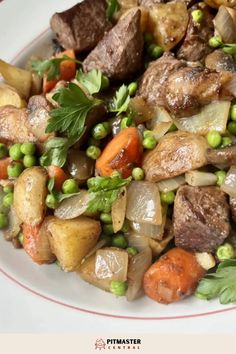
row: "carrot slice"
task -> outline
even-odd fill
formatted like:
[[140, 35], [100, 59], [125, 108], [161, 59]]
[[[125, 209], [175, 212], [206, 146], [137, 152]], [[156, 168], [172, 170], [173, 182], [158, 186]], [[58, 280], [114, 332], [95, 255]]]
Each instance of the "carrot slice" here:
[[62, 186], [62, 185], [64, 182], [68, 177], [66, 173], [65, 173], [63, 169], [57, 166], [52, 165], [48, 167], [48, 174], [50, 178], [54, 178], [55, 180], [55, 184], [54, 186], [57, 191], [61, 190]]
[[96, 163], [96, 168], [98, 172], [101, 176], [110, 176], [115, 170], [120, 172], [124, 178], [130, 177], [133, 167], [141, 165], [142, 153], [142, 147], [139, 136], [138, 130], [134, 127], [130, 127], [123, 130], [109, 142], [98, 159]]
[[[46, 93], [52, 90], [55, 86], [60, 80], [70, 81], [71, 80], [75, 77], [76, 71], [76, 64], [74, 61], [66, 60], [60, 64], [60, 76], [58, 79], [52, 80], [47, 80], [47, 75], [44, 75], [43, 82], [43, 92]], [[73, 59], [76, 59], [75, 55], [74, 50], [67, 50], [58, 54], [57, 57], [61, 57], [65, 55]]]
[[10, 164], [12, 160], [10, 157], [8, 157], [0, 159], [0, 179], [8, 179], [8, 175], [7, 171], [8, 167]]

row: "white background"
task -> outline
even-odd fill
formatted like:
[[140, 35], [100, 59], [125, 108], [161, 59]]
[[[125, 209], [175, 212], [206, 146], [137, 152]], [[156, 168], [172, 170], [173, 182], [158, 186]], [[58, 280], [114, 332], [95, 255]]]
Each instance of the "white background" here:
[[[115, 319], [86, 314], [49, 302], [30, 293], [17, 285], [0, 273], [0, 332], [29, 332], [33, 333], [44, 332], [69, 332], [92, 333], [133, 333], [137, 334], [172, 333], [235, 333], [236, 311], [232, 311], [220, 314], [198, 318], [180, 320], [158, 321], [140, 321]], [[46, 17], [44, 9], [47, 8], [47, 14], [66, 9], [77, 2], [73, 0], [30, 0], [4, 0], [0, 5], [0, 58], [7, 60], [11, 60], [22, 48], [22, 42], [25, 45], [33, 39], [41, 32], [48, 27], [48, 14]]]

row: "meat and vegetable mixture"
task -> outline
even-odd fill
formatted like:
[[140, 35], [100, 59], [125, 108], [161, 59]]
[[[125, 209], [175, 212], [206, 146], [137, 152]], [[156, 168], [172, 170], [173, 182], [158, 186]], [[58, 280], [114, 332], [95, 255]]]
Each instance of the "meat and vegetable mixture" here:
[[199, 298], [209, 300], [218, 296], [221, 303], [236, 302], [236, 1], [208, 0], [204, 2], [181, 0], [85, 0], [70, 9], [52, 16], [50, 23], [54, 36], [54, 56], [49, 58], [30, 57], [25, 68], [18, 68], [0, 60], [0, 72], [4, 80], [0, 84], [0, 227], [6, 240], [11, 241], [15, 248], [23, 248], [33, 262], [40, 264], [56, 263], [64, 272], [77, 272], [82, 279], [117, 296], [125, 296], [129, 302], [144, 293], [156, 302], [168, 304], [194, 294]]

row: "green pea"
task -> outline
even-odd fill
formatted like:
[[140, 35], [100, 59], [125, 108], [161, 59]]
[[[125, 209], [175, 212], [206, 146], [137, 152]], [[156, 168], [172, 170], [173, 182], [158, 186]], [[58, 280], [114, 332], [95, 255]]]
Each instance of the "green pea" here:
[[128, 220], [125, 220], [121, 230], [123, 233], [128, 233], [130, 230], [130, 225]]
[[132, 176], [134, 180], [139, 181], [143, 180], [145, 176], [144, 170], [142, 168], [138, 167], [137, 167], [133, 169], [132, 172]]
[[126, 117], [122, 119], [121, 122], [121, 129], [123, 129], [127, 128], [131, 126], [135, 126], [133, 119], [130, 117]]
[[23, 172], [24, 168], [23, 164], [20, 162], [13, 162], [8, 166], [7, 171], [9, 179], [10, 178], [15, 178], [19, 177], [22, 172]]
[[138, 84], [135, 82], [133, 82], [129, 84], [128, 87], [129, 94], [130, 96], [134, 96], [138, 88]]
[[8, 219], [7, 215], [4, 215], [6, 214], [0, 212], [0, 229], [3, 229], [7, 227], [8, 225]]
[[98, 159], [101, 154], [101, 149], [99, 147], [91, 145], [91, 146], [88, 147], [86, 151], [86, 155], [90, 158], [94, 160]]
[[125, 296], [126, 292], [128, 288], [128, 286], [126, 282], [117, 281], [113, 280], [111, 283], [110, 288], [111, 293], [112, 293], [117, 296]]
[[107, 225], [103, 225], [103, 229], [102, 229], [104, 234], [109, 236], [113, 234], [114, 234], [114, 232], [113, 225], [111, 224], [105, 224]]
[[7, 194], [6, 194], [3, 199], [3, 205], [7, 208], [9, 208], [13, 203], [13, 198], [14, 196], [12, 192], [11, 192]]
[[235, 55], [236, 53], [236, 44], [228, 44], [224, 45], [222, 49], [224, 53], [232, 55]]
[[106, 126], [102, 123], [98, 123], [100, 124], [95, 125], [92, 130], [92, 135], [95, 139], [100, 140], [106, 137], [108, 134], [109, 133], [107, 129], [106, 130]]
[[191, 16], [192, 14], [193, 21], [197, 23], [201, 23], [202, 21], [204, 16], [202, 11], [199, 9], [192, 11]]
[[57, 198], [52, 194], [48, 194], [46, 198], [46, 206], [51, 209], [55, 209], [57, 208], [59, 204]]
[[34, 155], [36, 150], [36, 148], [35, 144], [31, 143], [23, 143], [21, 146], [20, 151], [21, 149], [22, 154], [27, 155]]
[[220, 147], [222, 148], [232, 144], [232, 139], [229, 137], [222, 137], [222, 142]]
[[104, 244], [107, 246], [111, 246], [111, 237], [102, 233], [100, 236], [100, 240], [105, 240], [106, 243]]
[[161, 192], [160, 197], [161, 197], [161, 201], [164, 203], [168, 204], [169, 205], [173, 204], [175, 199], [175, 193], [172, 191], [168, 191], [170, 192]]
[[77, 193], [79, 190], [77, 182], [73, 179], [69, 179], [65, 180], [62, 186], [62, 190], [64, 194], [68, 194]]
[[102, 77], [101, 90], [105, 90], [110, 86], [110, 82], [108, 77], [104, 75], [102, 75]]
[[229, 122], [227, 127], [229, 132], [234, 135], [236, 135], [236, 121], [231, 121], [233, 122]]
[[129, 247], [125, 250], [132, 256], [134, 256], [138, 254], [139, 253], [137, 249], [134, 247]]
[[231, 120], [236, 121], [236, 103], [235, 103], [231, 105], [230, 114], [230, 116]]
[[37, 160], [35, 156], [31, 155], [25, 155], [23, 159], [23, 163], [26, 168], [29, 168], [35, 166], [37, 164]]
[[153, 57], [151, 58], [157, 59], [161, 57], [163, 55], [164, 51], [162, 47], [156, 45], [155, 48], [153, 48], [151, 56]]
[[145, 43], [149, 44], [150, 43], [153, 41], [153, 35], [149, 32], [145, 32], [144, 35], [144, 39]]
[[216, 182], [218, 186], [220, 186], [224, 183], [226, 176], [226, 172], [224, 170], [220, 170], [216, 172], [215, 173], [216, 177], [217, 175], [217, 182]]
[[173, 123], [168, 130], [168, 132], [174, 132], [178, 130], [178, 129], [174, 123]]
[[150, 130], [144, 130], [143, 135], [144, 139], [149, 137], [153, 137], [154, 136], [152, 131]]
[[21, 144], [15, 144], [11, 146], [9, 150], [9, 156], [14, 160], [21, 160], [23, 157], [23, 155], [21, 151]]
[[112, 246], [124, 249], [127, 248], [128, 244], [126, 237], [122, 234], [119, 234], [115, 235], [112, 239]]
[[103, 223], [107, 224], [111, 224], [112, 222], [112, 217], [110, 213], [101, 213], [100, 215], [100, 219]]
[[6, 145], [2, 143], [0, 143], [0, 158], [4, 158], [4, 157], [8, 156], [8, 150]]
[[157, 142], [155, 138], [150, 136], [151, 137], [144, 138], [143, 143], [144, 148], [145, 148], [149, 150], [151, 150], [155, 148], [157, 144]]
[[216, 148], [219, 147], [222, 141], [222, 138], [219, 132], [214, 130], [210, 131], [207, 135], [207, 139], [208, 143], [212, 148]]
[[3, 192], [7, 194], [8, 193], [14, 192], [13, 191], [13, 185], [5, 185], [7, 186], [3, 187]]
[[228, 243], [226, 243], [218, 247], [217, 252], [216, 250], [216, 255], [219, 260], [222, 261], [229, 259], [231, 259], [235, 258], [235, 251], [232, 245]]
[[208, 43], [211, 47], [216, 48], [222, 45], [223, 44], [222, 40], [220, 36], [215, 36], [210, 38]]

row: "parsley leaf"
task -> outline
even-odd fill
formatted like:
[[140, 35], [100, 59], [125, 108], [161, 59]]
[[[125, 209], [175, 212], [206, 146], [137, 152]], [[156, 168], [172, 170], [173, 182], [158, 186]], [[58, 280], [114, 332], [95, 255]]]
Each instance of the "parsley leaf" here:
[[204, 299], [209, 300], [219, 296], [220, 304], [226, 304], [231, 303], [236, 301], [236, 260], [224, 260], [218, 267], [215, 273], [211, 273], [205, 276], [200, 282], [196, 290], [196, 296]]
[[79, 86], [73, 83], [69, 83], [68, 87], [62, 89], [57, 93], [53, 97], [54, 100], [59, 103], [60, 107], [53, 109], [50, 113], [50, 118], [46, 129], [46, 133], [57, 131], [62, 133], [65, 132], [67, 133], [69, 137], [76, 136], [78, 140], [78, 138], [82, 136], [85, 130], [85, 121], [88, 114], [90, 110], [101, 103], [101, 101], [93, 98], [88, 98], [87, 96]]
[[58, 202], [59, 203], [60, 203], [64, 200], [70, 198], [79, 194], [80, 192], [68, 194], [66, 194], [59, 192], [53, 192], [53, 194], [56, 198]]
[[129, 106], [130, 98], [128, 87], [126, 85], [122, 85], [116, 93], [116, 94], [111, 103], [109, 107], [109, 111], [112, 112], [116, 112], [117, 114], [118, 115], [122, 113], [127, 111]]
[[46, 151], [45, 152], [41, 157], [40, 160], [40, 164], [44, 167], [51, 165], [60, 166], [58, 167], [63, 167], [66, 162], [67, 156], [68, 151], [71, 146], [74, 145], [77, 140], [76, 138], [68, 138], [56, 137], [47, 141], [44, 146]]
[[50, 178], [48, 182], [48, 190], [51, 194], [52, 193], [55, 183], [55, 178], [53, 177], [54, 178]]
[[99, 70], [93, 69], [93, 70], [87, 73], [85, 73], [81, 70], [80, 69], [77, 73], [76, 78], [88, 91], [91, 95], [97, 93], [101, 90], [102, 86], [102, 82], [103, 76], [101, 71]]
[[61, 57], [53, 58], [45, 60], [33, 60], [31, 64], [33, 71], [37, 72], [40, 77], [41, 75], [41, 77], [45, 74], [47, 74], [47, 78], [50, 82], [50, 80], [58, 79], [60, 76], [60, 64], [64, 61], [72, 61], [81, 64], [81, 62], [66, 55], [64, 55]]
[[112, 20], [113, 17], [116, 11], [117, 12], [119, 9], [119, 4], [117, 0], [107, 0], [107, 5], [106, 16], [108, 20]]
[[93, 213], [110, 210], [114, 201], [118, 198], [121, 188], [129, 184], [132, 178], [123, 179], [119, 176], [111, 177], [103, 177], [97, 176], [99, 177], [93, 177], [88, 180], [88, 187], [89, 187], [88, 191], [90, 194], [90, 199], [87, 210], [88, 211]]

